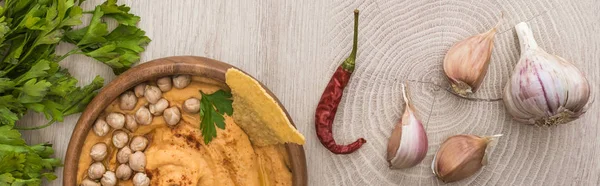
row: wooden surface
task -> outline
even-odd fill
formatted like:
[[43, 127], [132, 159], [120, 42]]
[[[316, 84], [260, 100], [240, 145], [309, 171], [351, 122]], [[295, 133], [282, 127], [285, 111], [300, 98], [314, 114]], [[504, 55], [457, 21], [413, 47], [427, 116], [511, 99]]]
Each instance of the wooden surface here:
[[[593, 0], [568, 1], [564, 0], [532, 1], [471, 0], [371, 1], [211, 1], [188, 0], [167, 1], [140, 1], [128, 0], [119, 2], [129, 4], [133, 11], [142, 17], [141, 26], [152, 40], [141, 61], [176, 55], [199, 55], [230, 63], [241, 68], [261, 81], [278, 96], [307, 140], [306, 148], [310, 185], [444, 185], [434, 178], [429, 167], [434, 153], [445, 138], [462, 133], [483, 135], [504, 134], [489, 151], [489, 165], [472, 177], [452, 185], [600, 185], [600, 107], [597, 102], [582, 118], [569, 124], [548, 128], [531, 127], [515, 122], [507, 115], [501, 102], [482, 102], [460, 99], [448, 93], [441, 63], [447, 49], [455, 42], [488, 29], [496, 23], [500, 14], [504, 11], [504, 22], [500, 24], [488, 74], [476, 96], [480, 98], [498, 98], [519, 56], [518, 42], [513, 26], [523, 20], [529, 23], [540, 46], [550, 53], [555, 53], [573, 62], [584, 71], [594, 87], [592, 91], [597, 95], [600, 79], [600, 2]], [[356, 70], [347, 89], [334, 124], [335, 138], [342, 144], [364, 136], [368, 143], [352, 155], [333, 155], [321, 146], [314, 133], [314, 110], [325, 84], [334, 70], [349, 53], [351, 47], [352, 11], [355, 7], [361, 10], [360, 22], [359, 49]], [[429, 152], [423, 162], [414, 168], [389, 171], [385, 158], [387, 139], [403, 108], [400, 91], [401, 81], [408, 81], [417, 111], [424, 123], [429, 137]], [[64, 158], [68, 141], [78, 116], [74, 115], [46, 129], [23, 133], [29, 143], [50, 142], [54, 144], [56, 157]], [[109, 80], [115, 79], [108, 67], [83, 56], [73, 56], [61, 64], [83, 83], [88, 83], [98, 74]], [[46, 122], [42, 115], [30, 114], [20, 121], [21, 125], [40, 125]], [[88, 0], [85, 4], [88, 10], [103, 0]], [[57, 169], [59, 179], [47, 185], [61, 185], [62, 169]], [[64, 45], [60, 51], [67, 51], [71, 46]]]

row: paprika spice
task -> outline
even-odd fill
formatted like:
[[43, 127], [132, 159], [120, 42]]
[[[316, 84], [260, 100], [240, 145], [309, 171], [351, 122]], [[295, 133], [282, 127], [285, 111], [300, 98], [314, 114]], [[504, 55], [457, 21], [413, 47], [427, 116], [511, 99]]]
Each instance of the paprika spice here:
[[360, 148], [366, 141], [365, 139], [361, 138], [350, 144], [346, 145], [341, 145], [336, 143], [333, 137], [332, 127], [337, 109], [342, 97], [344, 89], [349, 81], [351, 75], [354, 70], [357, 50], [358, 38], [358, 22], [359, 10], [354, 10], [354, 30], [353, 45], [351, 53], [337, 69], [331, 78], [324, 91], [321, 97], [316, 110], [315, 119], [316, 132], [320, 141], [327, 149], [336, 154], [348, 154], [353, 152]]

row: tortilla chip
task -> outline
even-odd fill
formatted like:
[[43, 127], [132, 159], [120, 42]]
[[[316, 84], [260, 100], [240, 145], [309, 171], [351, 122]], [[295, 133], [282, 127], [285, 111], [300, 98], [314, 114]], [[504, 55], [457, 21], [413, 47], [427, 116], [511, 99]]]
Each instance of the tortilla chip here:
[[304, 136], [298, 132], [288, 119], [285, 113], [275, 100], [275, 99], [268, 94], [257, 81], [243, 72], [230, 67], [226, 73], [226, 84], [230, 87], [233, 98], [233, 116], [235, 123], [241, 127], [246, 133], [253, 144], [259, 146], [288, 143], [304, 144], [305, 140]]

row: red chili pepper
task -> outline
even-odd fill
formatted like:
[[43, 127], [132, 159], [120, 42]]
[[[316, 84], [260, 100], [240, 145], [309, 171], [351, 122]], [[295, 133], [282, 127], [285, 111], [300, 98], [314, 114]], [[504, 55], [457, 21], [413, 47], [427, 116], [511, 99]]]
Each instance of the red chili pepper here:
[[350, 144], [346, 145], [340, 145], [336, 143], [333, 137], [332, 127], [337, 109], [343, 95], [343, 91], [347, 84], [354, 69], [357, 49], [358, 37], [358, 20], [359, 10], [354, 10], [354, 34], [352, 51], [350, 55], [337, 69], [331, 78], [321, 97], [316, 110], [316, 114], [315, 122], [317, 135], [320, 141], [327, 149], [336, 154], [348, 154], [353, 152], [360, 148], [366, 141], [365, 139], [361, 138]]

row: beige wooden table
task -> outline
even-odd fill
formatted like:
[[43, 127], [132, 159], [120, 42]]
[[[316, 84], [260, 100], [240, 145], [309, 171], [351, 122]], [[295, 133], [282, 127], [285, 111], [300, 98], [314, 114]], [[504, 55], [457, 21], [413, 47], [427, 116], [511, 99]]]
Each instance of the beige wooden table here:
[[[586, 73], [598, 95], [600, 78], [600, 2], [593, 0], [568, 1], [564, 0], [530, 1], [475, 0], [363, 1], [212, 1], [208, 0], [146, 1], [127, 0], [119, 2], [130, 5], [133, 12], [143, 17], [139, 25], [153, 41], [142, 56], [142, 62], [157, 58], [178, 55], [193, 55], [204, 56], [233, 64], [251, 74], [268, 86], [284, 104], [307, 141], [306, 148], [310, 185], [444, 185], [433, 176], [429, 167], [435, 152], [443, 140], [452, 135], [465, 133], [483, 135], [504, 134], [489, 151], [489, 164], [473, 176], [454, 185], [600, 185], [600, 102], [593, 106], [584, 117], [570, 124], [548, 128], [539, 128], [516, 123], [507, 115], [501, 102], [479, 102], [460, 99], [443, 90], [447, 87], [441, 63], [446, 51], [453, 43], [466, 37], [487, 30], [497, 22], [500, 14], [504, 12], [504, 22], [500, 24], [488, 74], [481, 89], [475, 96], [481, 98], [500, 98], [502, 90], [519, 56], [518, 40], [512, 26], [522, 21], [528, 21], [540, 46], [573, 62]], [[352, 11], [356, 8], [360, 9], [360, 36], [357, 66], [341, 104], [334, 126], [335, 138], [341, 143], [347, 143], [364, 136], [369, 143], [352, 155], [333, 155], [318, 142], [314, 130], [314, 111], [319, 97], [334, 69], [348, 55], [351, 48]], [[403, 170], [388, 170], [384, 155], [388, 137], [403, 108], [400, 91], [400, 82], [408, 80], [418, 113], [422, 118], [429, 137], [429, 151], [424, 161], [416, 167]], [[55, 156], [63, 159], [71, 133], [79, 115], [74, 115], [46, 129], [23, 133], [29, 143], [51, 142], [56, 150]], [[61, 64], [83, 83], [89, 83], [95, 75], [104, 76], [107, 82], [115, 78], [108, 67], [83, 56], [72, 56]], [[46, 122], [41, 115], [29, 114], [19, 124], [24, 125], [40, 125]], [[62, 169], [57, 169], [59, 178], [47, 185], [62, 185]], [[90, 0], [84, 4], [89, 9], [103, 0]], [[61, 51], [66, 51], [70, 46], [64, 45]]]

